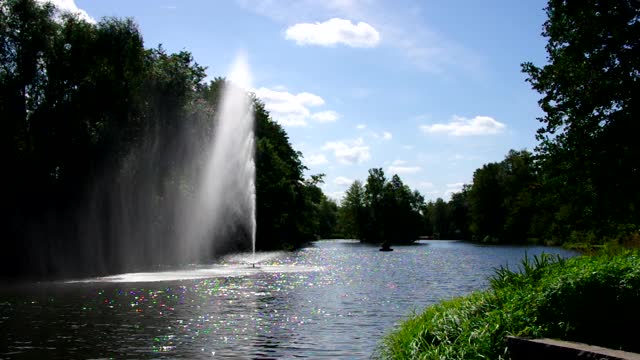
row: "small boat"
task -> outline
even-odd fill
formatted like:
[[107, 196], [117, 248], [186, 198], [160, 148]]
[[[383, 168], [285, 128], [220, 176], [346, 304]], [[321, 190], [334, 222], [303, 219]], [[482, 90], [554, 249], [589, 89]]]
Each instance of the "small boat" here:
[[380, 247], [379, 251], [393, 251], [393, 250], [390, 245], [391, 244], [384, 242], [386, 243], [383, 243], [381, 249]]

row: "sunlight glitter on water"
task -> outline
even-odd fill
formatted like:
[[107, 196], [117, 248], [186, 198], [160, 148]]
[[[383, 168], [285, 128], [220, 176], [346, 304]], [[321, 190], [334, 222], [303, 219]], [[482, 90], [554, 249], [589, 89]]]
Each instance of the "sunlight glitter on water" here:
[[[550, 251], [568, 256], [573, 255], [561, 249], [530, 247], [487, 246], [448, 241], [425, 241], [412, 246], [397, 246], [394, 252], [380, 252], [377, 247], [352, 241], [320, 241], [307, 248], [273, 257], [265, 256], [255, 269], [248, 263], [251, 253], [223, 259], [214, 264], [146, 273], [124, 274], [72, 284], [56, 282], [39, 283], [13, 289], [0, 289], [0, 319], [7, 350], [0, 349], [0, 358], [171, 358], [210, 359], [215, 352], [215, 358], [291, 358], [295, 357], [337, 359], [369, 358], [380, 337], [414, 310], [420, 310], [439, 301], [486, 288], [488, 278], [497, 266], [518, 264], [524, 254], [533, 255]], [[24, 348], [27, 340], [32, 348]]]
[[218, 265], [214, 267], [182, 270], [155, 272], [147, 272], [129, 273], [89, 279], [67, 281], [70, 283], [84, 283], [105, 282], [120, 283], [153, 282], [204, 279], [226, 277], [238, 277], [249, 276], [262, 273], [286, 273], [309, 272], [319, 271], [323, 268], [316, 266], [286, 265], [257, 265], [254, 267], [251, 265]]

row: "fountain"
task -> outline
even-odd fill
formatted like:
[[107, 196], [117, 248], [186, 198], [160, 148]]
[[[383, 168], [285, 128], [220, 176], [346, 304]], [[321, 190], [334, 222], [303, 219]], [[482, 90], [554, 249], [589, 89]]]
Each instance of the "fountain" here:
[[254, 121], [252, 100], [246, 93], [250, 86], [250, 76], [246, 56], [242, 53], [235, 61], [224, 88], [216, 119], [216, 126], [212, 143], [208, 153], [205, 168], [194, 195], [194, 202], [184, 213], [181, 239], [184, 243], [181, 250], [183, 259], [196, 259], [203, 254], [211, 254], [211, 237], [223, 237], [234, 232], [236, 225], [248, 230], [251, 240], [252, 252], [255, 257], [256, 217], [254, 145]]
[[[174, 135], [178, 148], [163, 152], [157, 148], [163, 143], [162, 135], [151, 133], [146, 143], [134, 152], [133, 159], [144, 159], [128, 165], [138, 171], [120, 171], [131, 175], [120, 182], [126, 186], [110, 189], [110, 201], [107, 212], [111, 221], [106, 227], [95, 211], [88, 211], [89, 216], [97, 217], [84, 223], [99, 225], [87, 232], [89, 237], [114, 245], [111, 251], [120, 262], [115, 270], [126, 274], [97, 278], [90, 281], [160, 281], [168, 279], [184, 279], [220, 276], [225, 274], [240, 276], [250, 271], [266, 271], [255, 264], [277, 257], [277, 253], [256, 255], [256, 230], [255, 151], [253, 101], [246, 91], [252, 87], [246, 55], [240, 54], [235, 61], [224, 84], [218, 106], [205, 109], [200, 120], [214, 123], [213, 138], [202, 134], [203, 141], [195, 141], [192, 128]], [[154, 206], [153, 199], [160, 185], [150, 164], [158, 162], [177, 164], [170, 168], [189, 184], [186, 191], [173, 185], [163, 192], [164, 207]], [[228, 250], [244, 250], [247, 246], [232, 246], [244, 238], [251, 240], [251, 254], [237, 255], [220, 265], [196, 265], [208, 263], [221, 245], [232, 245]], [[158, 219], [166, 222], [165, 226], [157, 227]], [[149, 264], [155, 266], [155, 272], [138, 272], [150, 270]], [[172, 159], [162, 159], [163, 154]], [[169, 229], [165, 234], [160, 229]]]
[[[46, 264], [40, 272], [47, 273], [52, 269], [63, 277], [70, 277], [181, 268], [208, 262], [215, 256], [228, 252], [246, 251], [250, 246], [254, 254], [256, 233], [255, 151], [253, 101], [246, 91], [251, 87], [247, 57], [241, 53], [231, 67], [219, 93], [220, 98], [197, 102], [187, 111], [177, 114], [160, 112], [148, 121], [145, 136], [134, 144], [122, 161], [96, 175], [78, 209], [73, 234], [81, 241], [68, 241], [63, 237], [49, 243], [47, 247], [34, 247], [33, 264]], [[217, 100], [215, 107], [210, 103]]]

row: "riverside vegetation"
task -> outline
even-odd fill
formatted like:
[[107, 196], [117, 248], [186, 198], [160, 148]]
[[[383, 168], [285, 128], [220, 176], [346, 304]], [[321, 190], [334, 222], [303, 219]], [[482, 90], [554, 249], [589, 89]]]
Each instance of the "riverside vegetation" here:
[[[640, 191], [633, 188], [640, 178], [640, 149], [637, 141], [640, 89], [640, 5], [624, 0], [603, 1], [591, 0], [577, 2], [549, 0], [546, 10], [548, 18], [544, 25], [543, 35], [548, 38], [547, 51], [549, 63], [541, 68], [526, 62], [522, 67], [534, 89], [544, 96], [539, 102], [545, 115], [539, 119], [544, 125], [536, 134], [540, 143], [535, 154], [511, 152], [503, 162], [485, 165], [474, 173], [473, 184], [452, 197], [450, 204], [469, 202], [471, 234], [486, 235], [485, 241], [500, 242], [517, 234], [550, 239], [557, 243], [578, 243], [584, 246], [606, 243], [605, 250], [617, 243], [629, 246], [638, 244]], [[384, 358], [461, 359], [505, 359], [509, 357], [505, 340], [506, 335], [558, 338], [636, 352], [640, 350], [635, 333], [627, 331], [628, 325], [640, 322], [640, 260], [638, 251], [625, 250], [615, 255], [602, 251], [598, 255], [578, 257], [565, 260], [540, 257], [523, 261], [520, 271], [503, 268], [496, 271], [489, 290], [441, 303], [411, 317], [384, 338], [378, 354]]]
[[508, 359], [506, 335], [557, 338], [630, 351], [640, 352], [636, 334], [628, 329], [628, 324], [636, 324], [640, 319], [640, 310], [637, 306], [640, 292], [640, 257], [638, 252], [624, 251], [615, 255], [605, 254], [564, 259], [543, 256], [524, 259], [520, 269], [499, 268], [490, 280], [490, 289], [447, 301], [431, 307], [422, 313], [413, 315], [385, 337], [377, 354], [380, 358], [409, 359]]

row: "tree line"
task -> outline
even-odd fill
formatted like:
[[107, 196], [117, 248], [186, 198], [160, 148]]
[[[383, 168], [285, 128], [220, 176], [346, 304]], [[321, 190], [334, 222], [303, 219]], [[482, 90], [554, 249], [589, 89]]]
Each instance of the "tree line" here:
[[[466, 185], [448, 201], [441, 199], [417, 206], [414, 213], [407, 212], [400, 230], [392, 230], [385, 222], [399, 221], [381, 214], [399, 214], [389, 211], [391, 185], [382, 185], [381, 170], [372, 170], [365, 186], [358, 182], [349, 187], [339, 211], [344, 234], [365, 240], [403, 238], [409, 234], [402, 233], [420, 212], [423, 225], [414, 225], [412, 237], [421, 229], [421, 234], [450, 239], [465, 239], [491, 243], [601, 243], [609, 241], [640, 243], [640, 143], [637, 138], [640, 128], [640, 4], [627, 0], [587, 0], [583, 1], [549, 0], [545, 9], [547, 17], [542, 34], [547, 40], [547, 64], [539, 67], [528, 61], [522, 64], [522, 69], [533, 89], [542, 95], [538, 103], [545, 114], [537, 120], [542, 124], [535, 137], [540, 142], [533, 152], [511, 150], [502, 161], [486, 164], [474, 172], [472, 183]], [[405, 208], [409, 209], [410, 200], [405, 200]]]
[[[142, 266], [154, 264], [153, 252], [141, 238], [159, 238], [153, 246], [163, 248], [177, 230], [169, 220], [190, 197], [197, 174], [202, 171], [202, 161], [185, 162], [210, 144], [215, 127], [214, 118], [225, 79], [217, 78], [207, 83], [205, 69], [186, 51], [170, 53], [161, 47], [146, 48], [136, 24], [130, 19], [105, 18], [94, 25], [58, 11], [50, 4], [27, 0], [5, 0], [0, 5], [0, 142], [5, 162], [0, 210], [1, 243], [0, 274], [10, 277], [25, 274], [57, 274], [70, 262], [77, 273], [105, 273], [125, 270], [124, 256], [135, 257]], [[370, 242], [413, 242], [421, 235], [496, 243], [625, 240], [638, 238], [640, 191], [640, 144], [635, 139], [639, 129], [640, 61], [640, 11], [637, 4], [627, 0], [570, 2], [563, 0], [549, 0], [543, 34], [547, 39], [547, 64], [540, 67], [528, 62], [521, 65], [533, 89], [541, 94], [540, 105], [544, 113], [536, 136], [540, 143], [533, 152], [511, 150], [502, 161], [487, 164], [474, 172], [473, 182], [447, 200], [426, 201], [420, 193], [407, 187], [397, 174], [388, 179], [382, 169], [371, 169], [365, 182], [353, 182], [339, 206], [321, 192], [322, 173], [305, 178], [301, 154], [293, 149], [283, 128], [271, 119], [263, 104], [255, 98], [257, 232], [259, 249], [296, 248], [313, 239], [343, 236]], [[241, 229], [231, 236], [242, 239], [218, 252], [248, 249], [246, 230]], [[123, 239], [121, 228], [133, 235]]]
[[513, 243], [535, 242], [546, 237], [544, 221], [548, 219], [542, 209], [542, 203], [536, 200], [542, 193], [540, 173], [535, 164], [533, 154], [525, 150], [519, 151], [512, 150], [502, 162], [487, 164], [475, 171], [472, 183], [463, 186], [462, 191], [453, 193], [448, 201], [438, 198], [433, 201], [426, 201], [423, 195], [405, 185], [397, 174], [387, 180], [381, 168], [370, 169], [365, 184], [357, 180], [348, 188], [337, 210], [336, 233], [346, 237], [359, 239], [365, 242], [411, 243], [422, 237], [438, 239], [459, 239], [490, 243], [508, 242]]
[[387, 179], [382, 168], [374, 168], [369, 170], [369, 176], [364, 184], [358, 179], [347, 189], [337, 212], [336, 231], [346, 237], [360, 239], [365, 242], [381, 243], [385, 242], [398, 243], [410, 243], [415, 241], [423, 230], [421, 211], [424, 204], [424, 198], [418, 191], [413, 191], [405, 185], [397, 174]]
[[502, 162], [485, 165], [474, 173], [473, 183], [466, 195], [469, 201], [472, 234], [489, 241], [507, 241], [537, 239], [556, 244], [567, 243], [638, 242], [640, 226], [640, 191], [637, 186], [640, 180], [640, 144], [636, 139], [640, 124], [638, 120], [640, 113], [640, 6], [637, 2], [625, 0], [602, 1], [594, 0], [575, 2], [564, 0], [549, 0], [545, 10], [547, 15], [542, 34], [546, 39], [547, 64], [539, 67], [528, 61], [522, 64], [522, 69], [533, 89], [542, 95], [539, 104], [544, 113], [538, 120], [542, 125], [535, 134], [539, 143], [533, 153], [511, 151]]
[[[0, 215], [0, 274], [4, 277], [27, 275], [46, 276], [112, 272], [130, 270], [131, 264], [141, 267], [154, 265], [153, 253], [173, 251], [169, 243], [178, 230], [171, 219], [192, 196], [197, 175], [203, 171], [204, 159], [194, 154], [205, 153], [215, 130], [214, 120], [225, 79], [219, 78], [206, 82], [205, 68], [197, 63], [188, 51], [169, 53], [161, 46], [147, 49], [136, 24], [130, 19], [104, 18], [93, 25], [70, 14], [59, 13], [53, 5], [32, 0], [7, 0], [0, 3], [0, 118], [3, 129], [0, 133], [4, 169]], [[256, 149], [257, 244], [259, 249], [295, 248], [315, 238], [326, 225], [318, 222], [318, 215], [330, 205], [318, 187], [323, 176], [305, 177], [300, 153], [294, 150], [284, 129], [271, 119], [263, 104], [254, 98]], [[216, 253], [250, 249], [246, 230], [240, 229], [231, 235], [241, 241], [216, 241]], [[142, 238], [156, 239], [151, 245]], [[136, 257], [128, 263], [122, 259]]]

